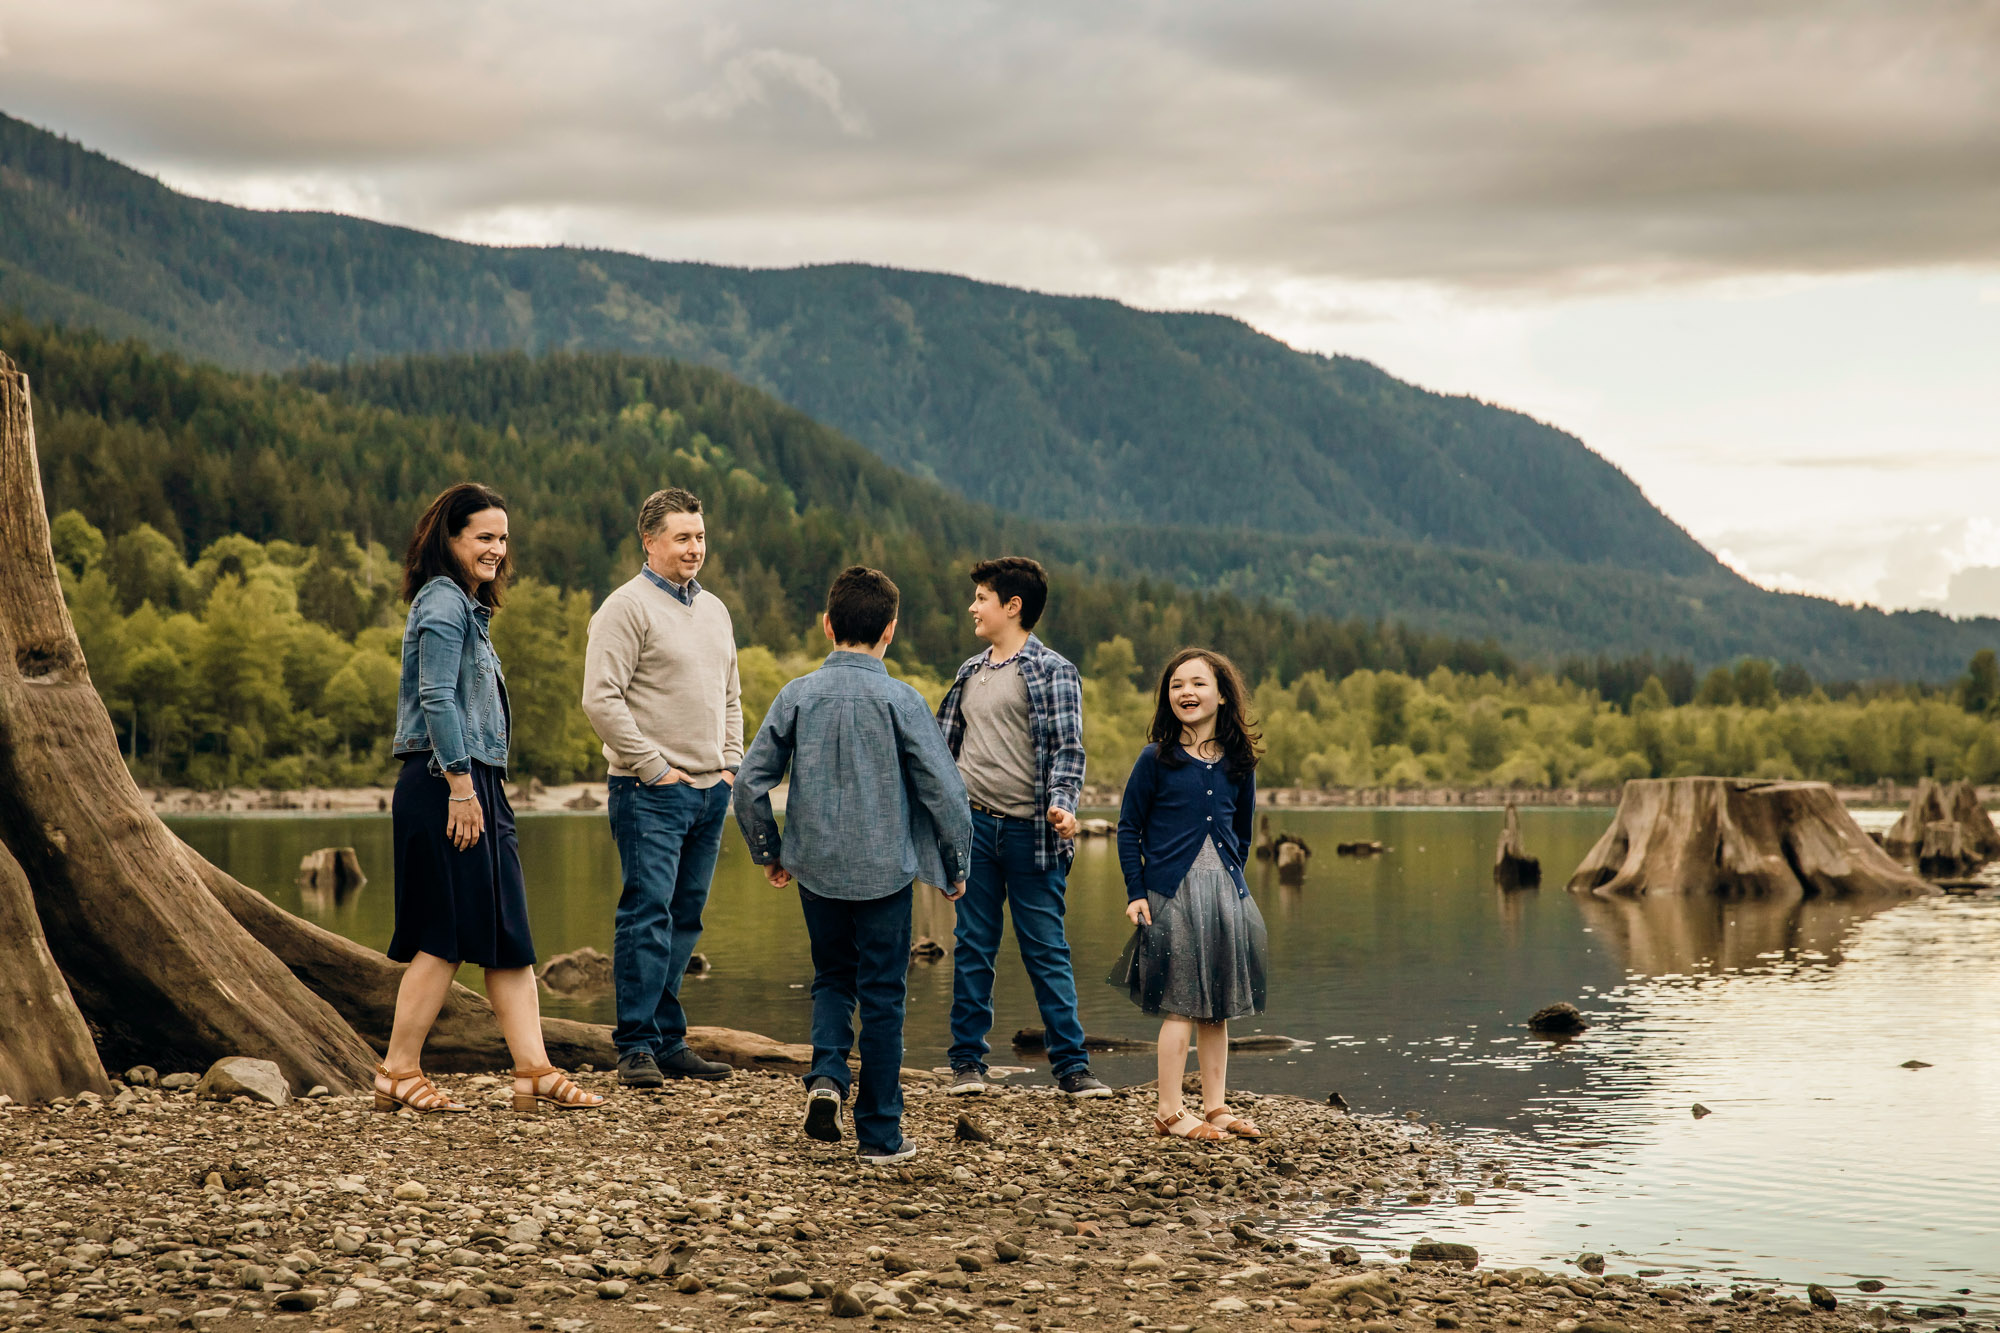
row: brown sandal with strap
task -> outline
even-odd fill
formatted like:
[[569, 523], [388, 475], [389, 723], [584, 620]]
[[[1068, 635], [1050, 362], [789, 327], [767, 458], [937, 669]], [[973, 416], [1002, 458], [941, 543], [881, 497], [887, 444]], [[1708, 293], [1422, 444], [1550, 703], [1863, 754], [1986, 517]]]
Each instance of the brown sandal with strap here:
[[[1195, 1116], [1184, 1106], [1169, 1117], [1154, 1117], [1155, 1132], [1162, 1137], [1177, 1137], [1198, 1141], [1215, 1141], [1225, 1138], [1225, 1134], [1214, 1126]], [[1184, 1131], [1174, 1128], [1183, 1122], [1189, 1122], [1192, 1127]]]
[[[513, 1070], [515, 1079], [530, 1079], [532, 1091], [525, 1094], [517, 1090], [513, 1094], [513, 1111], [533, 1114], [543, 1104], [563, 1110], [586, 1109], [603, 1105], [605, 1098], [584, 1091], [565, 1074], [552, 1065], [531, 1069]], [[558, 1077], [545, 1090], [539, 1081], [552, 1074]]]
[[[454, 1101], [418, 1070], [399, 1073], [390, 1070], [383, 1064], [378, 1064], [374, 1072], [390, 1081], [390, 1091], [384, 1092], [379, 1086], [375, 1090], [373, 1109], [378, 1112], [394, 1113], [405, 1107], [419, 1114], [469, 1112], [470, 1108]], [[406, 1091], [397, 1091], [399, 1085], [411, 1082], [415, 1084]]]
[[1205, 1121], [1224, 1133], [1247, 1139], [1258, 1139], [1262, 1137], [1260, 1130], [1249, 1120], [1235, 1115], [1226, 1105], [1207, 1112], [1204, 1117]]

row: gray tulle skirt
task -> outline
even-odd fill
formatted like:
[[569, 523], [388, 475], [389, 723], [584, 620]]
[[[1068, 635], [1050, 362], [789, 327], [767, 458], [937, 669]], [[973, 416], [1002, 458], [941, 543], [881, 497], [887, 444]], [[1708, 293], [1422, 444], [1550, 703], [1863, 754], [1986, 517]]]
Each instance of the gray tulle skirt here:
[[1148, 894], [1152, 925], [1139, 925], [1107, 982], [1124, 990], [1144, 1013], [1212, 1022], [1243, 1018], [1263, 1011], [1266, 1005], [1266, 960], [1268, 943], [1265, 924], [1253, 898], [1238, 895], [1235, 881], [1212, 847], [1208, 842], [1172, 898]]

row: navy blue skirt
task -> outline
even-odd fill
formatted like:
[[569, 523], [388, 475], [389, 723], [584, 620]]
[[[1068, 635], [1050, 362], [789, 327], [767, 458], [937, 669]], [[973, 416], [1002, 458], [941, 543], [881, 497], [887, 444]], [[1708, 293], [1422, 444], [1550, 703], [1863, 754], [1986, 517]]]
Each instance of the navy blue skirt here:
[[479, 840], [463, 851], [453, 846], [446, 833], [450, 791], [447, 780], [431, 771], [429, 753], [407, 756], [393, 793], [392, 808], [395, 855], [395, 930], [386, 955], [396, 962], [410, 962], [420, 951], [453, 962], [506, 970], [535, 964], [514, 818], [500, 771], [473, 760], [470, 773], [486, 826]]

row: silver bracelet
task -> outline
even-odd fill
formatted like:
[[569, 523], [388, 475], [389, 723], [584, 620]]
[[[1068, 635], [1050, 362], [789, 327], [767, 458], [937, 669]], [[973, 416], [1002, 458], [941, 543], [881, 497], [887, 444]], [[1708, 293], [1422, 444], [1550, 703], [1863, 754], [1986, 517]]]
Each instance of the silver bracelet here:
[[447, 799], [454, 803], [475, 801], [477, 799], [476, 795], [464, 796], [465, 797], [452, 796]]

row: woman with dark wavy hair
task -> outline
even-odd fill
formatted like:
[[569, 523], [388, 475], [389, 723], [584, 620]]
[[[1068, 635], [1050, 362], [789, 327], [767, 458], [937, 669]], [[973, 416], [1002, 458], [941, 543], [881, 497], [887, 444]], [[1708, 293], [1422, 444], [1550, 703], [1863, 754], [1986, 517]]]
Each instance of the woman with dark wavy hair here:
[[[1239, 671], [1225, 656], [1207, 649], [1189, 648], [1178, 653], [1161, 674], [1149, 740], [1126, 782], [1117, 839], [1135, 934], [1111, 977], [1145, 1013], [1163, 1016], [1159, 1040], [1156, 1134], [1203, 1140], [1262, 1137], [1254, 1124], [1230, 1111], [1226, 1103], [1227, 1022], [1265, 1009], [1267, 930], [1243, 874], [1253, 832], [1259, 740], [1247, 714], [1247, 692]], [[1182, 1082], [1191, 1037], [1197, 1041], [1205, 1113], [1198, 1118], [1183, 1105]]]
[[524, 885], [513, 817], [504, 789], [511, 718], [504, 675], [488, 631], [510, 575], [507, 505], [497, 493], [477, 483], [460, 483], [439, 494], [418, 521], [405, 558], [403, 596], [410, 606], [402, 648], [402, 670], [393, 753], [404, 761], [393, 795], [396, 922], [387, 956], [405, 964], [388, 1051], [375, 1073], [376, 1111], [465, 1112], [421, 1072], [421, 1050], [461, 963], [484, 966], [488, 996], [514, 1061], [513, 1109], [578, 1108], [601, 1104], [550, 1064], [544, 1048]]

